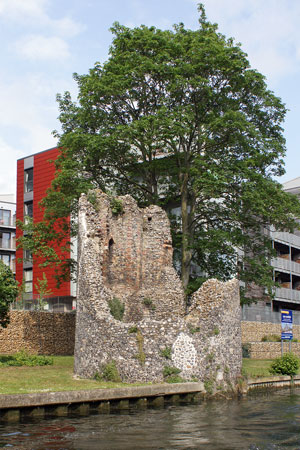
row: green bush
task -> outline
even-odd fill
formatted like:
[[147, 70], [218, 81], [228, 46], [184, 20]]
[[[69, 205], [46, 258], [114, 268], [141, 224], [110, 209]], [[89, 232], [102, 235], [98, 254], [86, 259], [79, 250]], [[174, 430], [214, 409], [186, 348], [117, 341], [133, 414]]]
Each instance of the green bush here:
[[0, 356], [0, 367], [15, 366], [38, 366], [53, 365], [53, 358], [49, 356], [35, 355], [31, 355], [23, 350], [13, 355], [4, 355]]
[[272, 364], [271, 363], [270, 372], [272, 374], [277, 374], [288, 375], [292, 376], [296, 375], [299, 368], [299, 360], [297, 356], [292, 353], [287, 353], [282, 356], [283, 357], [276, 358]]
[[161, 356], [162, 356], [167, 359], [171, 359], [171, 354], [172, 352], [171, 347], [166, 346], [165, 348], [161, 350]]
[[117, 369], [115, 361], [113, 360], [105, 365], [102, 370], [102, 374], [96, 373], [95, 378], [96, 380], [101, 381], [121, 382], [121, 378]]
[[242, 357], [245, 358], [250, 358], [251, 343], [250, 345], [250, 343], [246, 343], [242, 345]]
[[272, 334], [268, 335], [266, 335], [262, 337], [261, 341], [264, 342], [280, 342], [281, 340], [281, 336]]
[[123, 213], [123, 203], [121, 199], [114, 197], [110, 197], [110, 202], [111, 210], [113, 215], [118, 215]]
[[125, 307], [124, 305], [118, 298], [114, 297], [114, 298], [108, 301], [109, 308], [112, 315], [116, 320], [122, 321], [125, 309]]
[[170, 376], [165, 380], [166, 382], [171, 384], [174, 383], [182, 383], [187, 381], [180, 376], [178, 375], [173, 375], [171, 376]]
[[181, 370], [175, 367], [171, 366], [165, 366], [163, 370], [163, 375], [165, 378], [170, 376], [177, 375], [181, 372]]
[[138, 332], [138, 328], [137, 326], [133, 326], [129, 328], [128, 331], [129, 334], [137, 333]]

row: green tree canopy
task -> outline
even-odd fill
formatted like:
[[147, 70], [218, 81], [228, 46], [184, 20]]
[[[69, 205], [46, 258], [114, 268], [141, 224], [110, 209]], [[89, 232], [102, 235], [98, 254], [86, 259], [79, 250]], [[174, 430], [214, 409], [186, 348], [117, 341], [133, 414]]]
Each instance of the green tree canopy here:
[[0, 259], [0, 326], [6, 328], [9, 323], [9, 311], [10, 305], [16, 298], [18, 294], [18, 285], [14, 278], [13, 274], [8, 266], [6, 266]]
[[[199, 28], [195, 30], [186, 29], [183, 24], [175, 25], [172, 31], [143, 26], [132, 29], [115, 23], [112, 29], [114, 36], [108, 61], [103, 64], [98, 63], [85, 75], [74, 75], [79, 91], [77, 102], [72, 101], [69, 92], [58, 96], [62, 133], [56, 133], [62, 152], [56, 163], [57, 171], [56, 178], [44, 201], [48, 223], [75, 210], [80, 193], [94, 187], [117, 194], [131, 193], [141, 205], [158, 204], [170, 213], [177, 256], [180, 261], [180, 271], [184, 287], [196, 276], [192, 269], [193, 264], [210, 276], [227, 279], [238, 273], [240, 278], [246, 282], [254, 281], [270, 290], [272, 286], [272, 271], [269, 263], [272, 250], [269, 236], [262, 231], [273, 226], [278, 230], [292, 231], [296, 224], [294, 217], [300, 215], [298, 199], [283, 192], [281, 186], [272, 178], [284, 174], [285, 142], [282, 129], [286, 108], [278, 97], [268, 89], [263, 75], [251, 68], [247, 56], [233, 39], [228, 39], [217, 31], [217, 26], [207, 20], [203, 6], [199, 4]], [[172, 214], [178, 206], [181, 214]]]

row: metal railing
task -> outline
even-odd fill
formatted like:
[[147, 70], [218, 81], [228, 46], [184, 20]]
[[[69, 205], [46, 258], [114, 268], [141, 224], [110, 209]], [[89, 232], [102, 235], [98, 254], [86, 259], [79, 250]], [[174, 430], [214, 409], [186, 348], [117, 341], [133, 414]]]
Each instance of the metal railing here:
[[[242, 308], [242, 320], [245, 321], [268, 322], [276, 324], [281, 324], [281, 313], [272, 311], [270, 307], [264, 305], [254, 304], [252, 305], [244, 305]], [[293, 311], [293, 323], [300, 326], [300, 311]]]
[[62, 296], [42, 298], [38, 295], [28, 294], [24, 294], [22, 298], [17, 300], [11, 304], [11, 310], [39, 311], [52, 312], [73, 312], [76, 308], [76, 299], [73, 297]]

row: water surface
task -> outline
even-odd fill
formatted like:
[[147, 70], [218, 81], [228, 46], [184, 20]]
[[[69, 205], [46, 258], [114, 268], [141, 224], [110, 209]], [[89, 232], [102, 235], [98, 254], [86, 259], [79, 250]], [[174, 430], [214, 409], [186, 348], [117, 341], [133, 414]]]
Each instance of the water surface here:
[[104, 450], [160, 449], [187, 449], [232, 450], [236, 449], [265, 450], [300, 449], [300, 389], [270, 392], [266, 394], [253, 394], [245, 399], [225, 401], [208, 401], [195, 405], [166, 406], [165, 408], [140, 410], [133, 409], [126, 412], [110, 414], [93, 415], [86, 417], [60, 418], [0, 426], [0, 448], [40, 450]]

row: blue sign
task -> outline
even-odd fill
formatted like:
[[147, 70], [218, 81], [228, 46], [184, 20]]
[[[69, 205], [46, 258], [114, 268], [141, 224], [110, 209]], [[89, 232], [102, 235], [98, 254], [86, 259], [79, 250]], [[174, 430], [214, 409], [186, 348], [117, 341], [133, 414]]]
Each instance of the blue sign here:
[[292, 340], [293, 336], [293, 318], [292, 311], [290, 310], [281, 310], [281, 330], [282, 328], [281, 335], [281, 339], [284, 340]]

